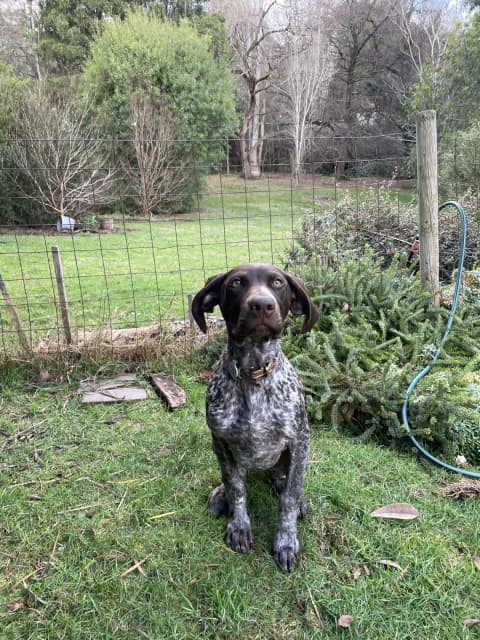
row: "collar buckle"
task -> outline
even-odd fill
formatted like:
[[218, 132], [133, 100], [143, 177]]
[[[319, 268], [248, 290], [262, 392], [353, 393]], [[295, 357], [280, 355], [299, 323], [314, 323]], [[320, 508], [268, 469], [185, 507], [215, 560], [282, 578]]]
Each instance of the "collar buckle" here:
[[260, 385], [259, 378], [266, 377], [274, 371], [276, 367], [276, 361], [269, 361], [265, 366], [260, 369], [256, 369], [256, 370], [243, 367], [239, 367], [237, 361], [229, 360], [228, 363], [228, 369], [232, 378], [245, 381], [258, 386]]

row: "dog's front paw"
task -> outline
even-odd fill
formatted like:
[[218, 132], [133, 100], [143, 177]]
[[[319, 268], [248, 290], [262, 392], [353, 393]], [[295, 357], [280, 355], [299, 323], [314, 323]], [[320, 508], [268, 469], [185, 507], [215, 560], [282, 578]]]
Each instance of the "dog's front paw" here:
[[249, 551], [253, 543], [253, 539], [249, 519], [244, 520], [230, 520], [227, 526], [226, 541], [227, 545], [231, 547], [235, 552], [245, 553]]
[[298, 557], [300, 548], [297, 537], [295, 533], [287, 533], [277, 532], [274, 543], [273, 555], [278, 566], [285, 572], [289, 573], [293, 571]]

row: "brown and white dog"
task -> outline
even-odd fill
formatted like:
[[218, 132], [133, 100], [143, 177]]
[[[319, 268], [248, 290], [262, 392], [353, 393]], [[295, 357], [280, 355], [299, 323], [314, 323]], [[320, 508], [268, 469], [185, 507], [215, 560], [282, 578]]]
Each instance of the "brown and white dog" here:
[[221, 470], [222, 484], [211, 492], [208, 503], [209, 511], [214, 516], [228, 514], [226, 542], [233, 550], [244, 553], [250, 549], [253, 539], [246, 504], [245, 478], [249, 469], [262, 469], [267, 472], [279, 496], [279, 520], [273, 546], [274, 559], [285, 572], [293, 571], [299, 551], [296, 521], [305, 515], [306, 509], [302, 493], [304, 477], [308, 462], [309, 434], [303, 387], [292, 366], [283, 353], [279, 341], [288, 313], [305, 316], [302, 331], [310, 330], [318, 318], [318, 310], [310, 299], [301, 280], [269, 264], [243, 264], [224, 274], [210, 278], [194, 298], [192, 305], [193, 316], [202, 331], [207, 330], [205, 315], [219, 305], [227, 326], [228, 340], [226, 348], [209, 382], [206, 401], [207, 422], [212, 434], [213, 445]]

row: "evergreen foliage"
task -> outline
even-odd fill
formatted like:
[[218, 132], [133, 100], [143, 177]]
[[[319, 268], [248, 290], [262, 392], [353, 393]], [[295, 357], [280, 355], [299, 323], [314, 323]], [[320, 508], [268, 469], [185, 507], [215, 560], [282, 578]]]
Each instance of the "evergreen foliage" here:
[[87, 58], [93, 42], [101, 32], [105, 23], [114, 18], [124, 19], [130, 8], [141, 7], [150, 11], [159, 18], [178, 20], [183, 17], [199, 18], [202, 14], [202, 0], [133, 0], [85, 0], [80, 3], [73, 0], [41, 0], [39, 4], [40, 12], [39, 16], [40, 36], [38, 51], [43, 62], [51, 73], [63, 74], [80, 72]]
[[123, 0], [86, 0], [81, 3], [71, 0], [41, 0], [40, 5], [40, 32], [39, 53], [44, 64], [54, 73], [78, 73], [87, 57], [91, 44], [100, 31], [105, 17], [124, 16], [129, 4]]
[[321, 317], [315, 330], [306, 336], [289, 334], [289, 353], [301, 372], [310, 400], [310, 407], [316, 420], [327, 421], [336, 429], [347, 428], [357, 434], [389, 436], [397, 437], [400, 433], [399, 404], [417, 361], [421, 362], [426, 343], [431, 345], [434, 337], [439, 335], [439, 317], [443, 313], [430, 306], [428, 296], [421, 291], [418, 279], [409, 275], [402, 264], [396, 259], [385, 270], [371, 254], [356, 260], [349, 260], [339, 263], [336, 270], [330, 269], [320, 277], [318, 285], [312, 284], [308, 286], [321, 312]]
[[[302, 274], [321, 312], [321, 317], [313, 331], [306, 335], [298, 334], [292, 326], [288, 329], [284, 347], [300, 374], [306, 388], [310, 417], [313, 424], [322, 423], [365, 440], [373, 437], [382, 442], [408, 443], [401, 419], [401, 408], [409, 382], [432, 359], [446, 324], [446, 310], [433, 307], [427, 294], [421, 290], [419, 278], [409, 273], [402, 260], [394, 259], [387, 267], [370, 253], [360, 258], [343, 260], [322, 274], [317, 273], [313, 258], [308, 262]], [[469, 303], [458, 316], [458, 330], [449, 340], [442, 362], [448, 366], [437, 365], [411, 400], [410, 407], [412, 432], [432, 450], [454, 462], [454, 456], [462, 452], [472, 464], [480, 462], [479, 403], [465, 400], [466, 383], [462, 382], [463, 369], [471, 359], [472, 353], [480, 354], [480, 323], [476, 307]]]
[[110, 150], [115, 158], [130, 157], [132, 153], [131, 142], [131, 126], [129, 108], [129, 98], [134, 91], [137, 95], [144, 92], [154, 98], [160, 98], [172, 113], [177, 134], [172, 142], [184, 165], [188, 165], [189, 178], [181, 194], [183, 201], [175, 211], [185, 210], [191, 203], [192, 194], [199, 192], [202, 180], [212, 164], [224, 158], [226, 138], [234, 130], [236, 119], [232, 77], [224, 61], [219, 58], [215, 59], [210, 49], [210, 35], [201, 36], [185, 19], [178, 24], [170, 21], [163, 21], [142, 11], [128, 14], [125, 21], [114, 21], [105, 25], [103, 32], [94, 45], [85, 70], [83, 89], [86, 94], [94, 97], [96, 114], [105, 136], [116, 140]]

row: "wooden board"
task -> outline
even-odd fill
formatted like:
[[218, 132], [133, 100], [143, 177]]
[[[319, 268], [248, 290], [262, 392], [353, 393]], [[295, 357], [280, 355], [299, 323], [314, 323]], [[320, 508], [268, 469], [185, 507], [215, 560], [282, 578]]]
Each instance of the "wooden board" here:
[[151, 379], [153, 385], [158, 394], [166, 401], [170, 409], [173, 410], [177, 409], [183, 406], [187, 403], [187, 398], [183, 389], [170, 377], [162, 374], [152, 374]]

